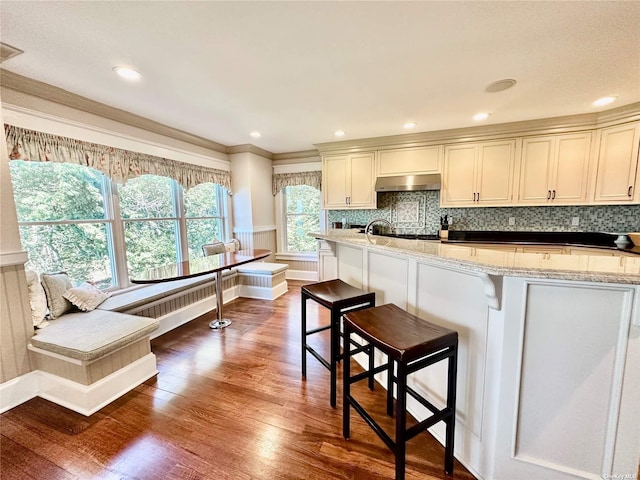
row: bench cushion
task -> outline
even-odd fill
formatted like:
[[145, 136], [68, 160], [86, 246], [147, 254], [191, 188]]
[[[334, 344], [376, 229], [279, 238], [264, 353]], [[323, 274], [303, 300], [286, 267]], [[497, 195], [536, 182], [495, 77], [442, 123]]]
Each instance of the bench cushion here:
[[288, 270], [288, 264], [273, 263], [265, 262], [252, 262], [247, 264], [236, 267], [238, 272], [241, 274], [262, 275], [274, 275], [281, 272]]
[[91, 361], [104, 356], [146, 336], [158, 328], [158, 321], [154, 319], [101, 310], [95, 310], [90, 312], [67, 313], [62, 317], [50, 322], [49, 326], [38, 331], [36, 335], [31, 339], [31, 344], [35, 347], [64, 356], [84, 361]]

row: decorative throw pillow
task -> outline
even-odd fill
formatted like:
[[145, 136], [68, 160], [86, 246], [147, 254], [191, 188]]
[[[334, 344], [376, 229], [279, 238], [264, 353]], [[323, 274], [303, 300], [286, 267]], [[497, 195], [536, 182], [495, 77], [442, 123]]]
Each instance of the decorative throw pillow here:
[[221, 242], [215, 242], [217, 243], [207, 244], [203, 245], [202, 248], [205, 257], [206, 256], [215, 255], [223, 253], [225, 253], [225, 244]]
[[72, 305], [68, 300], [63, 297], [63, 294], [72, 287], [72, 285], [65, 271], [59, 273], [49, 274], [43, 273], [41, 276], [41, 281], [45, 291], [49, 310], [50, 318], [55, 319], [72, 309]]
[[110, 296], [110, 294], [103, 292], [93, 285], [87, 282], [83, 282], [80, 286], [68, 289], [63, 295], [64, 298], [68, 300], [79, 309], [86, 312], [94, 310], [95, 308]]
[[25, 272], [27, 281], [33, 326], [37, 327], [43, 325], [43, 324], [47, 309], [47, 302], [45, 292], [42, 286], [39, 282], [37, 273], [33, 271], [27, 270]]
[[233, 238], [228, 242], [224, 243], [226, 252], [235, 252], [239, 250], [240, 250], [240, 243], [237, 239]]

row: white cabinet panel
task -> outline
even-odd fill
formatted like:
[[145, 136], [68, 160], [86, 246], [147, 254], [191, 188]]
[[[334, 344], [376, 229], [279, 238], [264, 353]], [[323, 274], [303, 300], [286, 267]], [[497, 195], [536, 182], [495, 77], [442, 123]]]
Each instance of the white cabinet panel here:
[[404, 309], [407, 308], [408, 261], [408, 260], [380, 254], [369, 252], [368, 263], [368, 289], [376, 292], [376, 305], [392, 303]]
[[640, 194], [636, 180], [640, 174], [638, 170], [640, 133], [640, 123], [632, 123], [624, 125], [600, 130], [599, 156], [596, 175], [595, 196], [594, 201], [601, 203], [617, 203], [640, 202]]
[[323, 175], [322, 187], [323, 209], [340, 209], [359, 208], [363, 209], [376, 208], [375, 179], [375, 153], [366, 152], [366, 153], [327, 156], [323, 157], [322, 175]]
[[378, 176], [388, 176], [408, 174], [415, 174], [434, 173], [439, 172], [439, 161], [441, 146], [431, 146], [427, 147], [410, 148], [387, 150], [382, 150], [378, 152]]

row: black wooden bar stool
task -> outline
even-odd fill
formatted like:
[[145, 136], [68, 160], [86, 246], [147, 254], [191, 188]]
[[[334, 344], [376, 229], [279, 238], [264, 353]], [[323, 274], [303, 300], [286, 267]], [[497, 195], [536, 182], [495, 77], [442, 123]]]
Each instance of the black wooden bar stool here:
[[[330, 403], [332, 407], [336, 406], [337, 363], [341, 360], [342, 356], [340, 352], [340, 319], [345, 312], [352, 311], [375, 306], [375, 293], [365, 291], [350, 285], [341, 280], [337, 279], [301, 286], [302, 302], [301, 316], [302, 328], [302, 375], [306, 377], [306, 352], [311, 353], [324, 366], [331, 371], [331, 380]], [[331, 314], [331, 324], [307, 330], [306, 299], [311, 299], [330, 310]], [[328, 360], [323, 357], [307, 343], [307, 336], [330, 329], [330, 356]], [[369, 387], [373, 389], [373, 374], [369, 379]], [[369, 363], [373, 368], [373, 355], [369, 355]], [[362, 348], [356, 351], [366, 351]]]
[[[456, 386], [458, 335], [455, 331], [439, 326], [421, 319], [392, 304], [380, 306], [344, 315], [344, 341], [347, 346], [352, 332], [356, 334], [387, 355], [387, 363], [376, 368], [375, 373], [386, 370], [388, 374], [387, 411], [388, 415], [393, 415], [393, 383], [397, 386], [395, 442], [351, 395], [350, 385], [370, 376], [368, 371], [351, 377], [350, 368], [351, 352], [345, 352], [343, 394], [343, 437], [348, 440], [350, 433], [350, 405], [356, 410], [395, 454], [396, 472], [396, 480], [403, 480], [405, 475], [405, 463], [406, 441], [442, 420], [446, 425], [444, 472], [452, 475], [454, 460], [453, 452], [454, 441]], [[427, 400], [407, 384], [407, 375], [448, 358], [448, 372], [447, 403], [445, 408], [440, 409]], [[408, 429], [406, 427], [406, 394], [409, 394], [432, 412], [431, 416]], [[397, 367], [397, 371], [394, 376], [394, 362]], [[374, 357], [371, 351], [370, 358]]]

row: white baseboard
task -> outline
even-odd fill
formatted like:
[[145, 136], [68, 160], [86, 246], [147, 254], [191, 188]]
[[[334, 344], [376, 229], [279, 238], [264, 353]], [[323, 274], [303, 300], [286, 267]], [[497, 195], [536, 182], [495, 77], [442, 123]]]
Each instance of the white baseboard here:
[[286, 272], [286, 279], [289, 280], [312, 281], [319, 281], [319, 275], [317, 271], [294, 270], [288, 269]]
[[91, 385], [85, 385], [38, 370], [33, 371], [4, 383], [0, 385], [0, 414], [38, 396], [84, 415], [89, 416], [123, 395], [158, 373], [156, 366], [156, 358], [154, 354], [150, 353]]
[[88, 417], [158, 373], [156, 366], [156, 357], [152, 352], [143, 357], [100, 380], [88, 386], [44, 372], [38, 371], [40, 383], [40, 389], [38, 396], [70, 409]]
[[274, 300], [288, 291], [288, 283], [285, 281], [273, 287], [263, 287], [244, 285], [240, 285], [240, 296], [246, 298]]
[[0, 384], [0, 413], [3, 413], [37, 396], [39, 392], [39, 376], [37, 371], [33, 371], [26, 374], [8, 381]]

